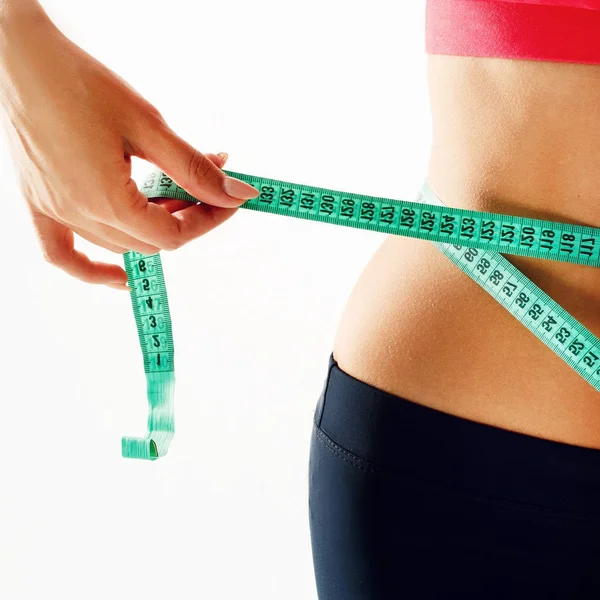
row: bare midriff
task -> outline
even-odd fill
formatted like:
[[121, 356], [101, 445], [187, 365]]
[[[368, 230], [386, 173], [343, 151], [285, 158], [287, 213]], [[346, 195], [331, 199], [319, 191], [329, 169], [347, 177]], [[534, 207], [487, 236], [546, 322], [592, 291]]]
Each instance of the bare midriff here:
[[[478, 422], [562, 442], [600, 449], [600, 393], [533, 335], [482, 288], [461, 271], [430, 242], [389, 235], [371, 259], [352, 292], [341, 319], [334, 346], [334, 356], [341, 369], [360, 380], [408, 400]], [[447, 206], [533, 217], [600, 227], [600, 65], [431, 55], [428, 64], [433, 137], [428, 177], [432, 189]], [[510, 255], [505, 257], [596, 335], [600, 338], [600, 268]]]

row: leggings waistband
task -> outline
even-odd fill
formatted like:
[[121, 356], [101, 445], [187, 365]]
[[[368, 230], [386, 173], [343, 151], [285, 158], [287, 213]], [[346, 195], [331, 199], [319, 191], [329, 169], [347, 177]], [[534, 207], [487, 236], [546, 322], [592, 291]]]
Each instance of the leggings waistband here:
[[477, 422], [443, 412], [388, 393], [355, 378], [342, 370], [331, 353], [327, 378], [315, 411], [315, 425], [331, 440], [373, 471], [410, 475], [422, 481], [452, 489], [458, 493], [482, 495], [489, 499], [505, 500], [555, 512], [579, 513], [584, 518], [600, 518], [600, 450], [582, 447], [536, 437]]

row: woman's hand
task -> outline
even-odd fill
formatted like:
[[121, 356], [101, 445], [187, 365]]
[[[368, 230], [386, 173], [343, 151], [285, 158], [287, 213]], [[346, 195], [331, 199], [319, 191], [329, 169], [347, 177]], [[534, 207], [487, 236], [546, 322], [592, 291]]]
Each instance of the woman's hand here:
[[[226, 176], [221, 170], [224, 160], [215, 155], [204, 155], [185, 142], [170, 129], [158, 111], [123, 80], [64, 36], [42, 10], [5, 18], [0, 25], [0, 96], [11, 154], [19, 175], [20, 187], [29, 208], [46, 260], [83, 281], [110, 285], [126, 289], [127, 273], [119, 266], [93, 261], [75, 249], [73, 232], [98, 245], [118, 253], [130, 250], [151, 254], [163, 249], [172, 250], [209, 231], [230, 217], [245, 200], [256, 197], [259, 192], [243, 182]], [[151, 202], [140, 192], [131, 176], [131, 156], [137, 156], [154, 163], [189, 193], [203, 201], [200, 206], [178, 201]]]

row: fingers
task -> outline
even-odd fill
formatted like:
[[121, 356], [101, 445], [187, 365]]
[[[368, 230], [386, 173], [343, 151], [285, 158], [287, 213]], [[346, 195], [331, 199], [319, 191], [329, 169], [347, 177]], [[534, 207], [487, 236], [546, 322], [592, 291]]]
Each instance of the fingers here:
[[223, 223], [233, 215], [239, 209], [235, 208], [225, 208], [212, 206], [208, 204], [201, 204], [192, 206], [177, 212], [173, 217], [181, 221], [180, 230], [186, 242], [201, 236], [207, 233]]
[[100, 223], [95, 223], [90, 226], [91, 232], [104, 240], [108, 243], [144, 254], [151, 255], [160, 251], [158, 247], [126, 233], [114, 227]]
[[[153, 202], [165, 208], [170, 213], [174, 213], [180, 210], [182, 210], [191, 206], [190, 202], [182, 200], [165, 198], [157, 198], [150, 200]], [[218, 154], [208, 153], [205, 156], [211, 160], [216, 166], [222, 169], [228, 158], [228, 154], [224, 152]]]
[[104, 224], [91, 222], [85, 226], [75, 226], [65, 223], [61, 223], [69, 229], [83, 238], [93, 243], [110, 251], [121, 254], [131, 250], [144, 254], [149, 255], [159, 252], [158, 248], [134, 238], [114, 228]]
[[123, 201], [129, 204], [130, 208], [123, 213], [119, 220], [119, 228], [131, 235], [149, 244], [165, 250], [175, 250], [203, 233], [201, 232], [211, 230], [210, 223], [202, 223], [202, 217], [212, 219], [209, 212], [205, 209], [198, 211], [202, 205], [194, 205], [177, 213], [177, 215], [195, 209], [195, 218], [182, 219], [169, 213], [164, 207], [150, 201], [135, 187], [135, 182], [131, 181], [126, 188], [126, 194], [130, 198]]
[[[73, 233], [99, 246], [120, 254], [133, 250], [146, 254], [155, 254], [160, 248], [174, 249], [191, 240], [208, 232], [224, 222], [236, 212], [237, 207], [223, 207], [206, 204], [192, 204], [181, 200], [161, 199], [151, 202], [136, 188], [134, 180], [130, 180], [126, 186], [132, 210], [127, 212], [128, 218], [117, 226], [96, 222], [73, 226], [65, 222], [60, 222], [39, 212], [32, 211], [32, 217], [45, 260], [51, 264], [60, 268], [69, 274], [85, 282], [104, 284], [114, 288], [128, 290], [126, 272], [119, 266], [90, 260], [85, 254], [75, 249]], [[227, 155], [206, 154], [206, 158], [220, 172], [227, 159]]]
[[143, 158], [150, 161], [160, 168], [190, 194], [199, 200], [215, 206], [230, 208], [239, 206], [245, 200], [253, 198], [259, 195], [259, 191], [242, 181], [226, 176], [208, 156], [201, 153], [177, 135], [163, 122], [157, 121], [147, 132], [140, 134], [145, 136], [142, 141], [138, 140], [134, 146], [139, 147]]
[[127, 252], [127, 248], [120, 247], [110, 243], [84, 230], [77, 227], [70, 227], [71, 231], [79, 236], [84, 239], [96, 245], [104, 248], [115, 253], [122, 254]]
[[[126, 210], [120, 217], [119, 228], [138, 239], [162, 249], [173, 250], [194, 239], [210, 231], [233, 215], [238, 208], [228, 208], [218, 207], [207, 204], [194, 205], [184, 201], [169, 199], [156, 199], [149, 201], [137, 188], [132, 179], [128, 183], [128, 190], [130, 210]], [[206, 158], [218, 169], [223, 166], [227, 159], [227, 155], [221, 156], [207, 153]]]
[[[192, 205], [188, 202], [175, 199], [156, 199], [155, 202], [171, 213], [177, 218], [187, 222], [185, 226], [195, 231], [197, 237], [203, 235], [221, 224], [233, 215], [238, 210], [235, 208], [228, 208], [216, 207], [209, 204]], [[222, 168], [226, 162], [228, 157], [227, 153], [220, 153], [216, 155], [208, 152], [206, 155], [217, 167]]]
[[74, 233], [67, 227], [40, 213], [33, 213], [33, 221], [45, 260], [51, 264], [60, 268], [69, 274], [85, 282], [92, 283], [120, 285], [124, 288], [127, 282], [127, 275], [122, 267], [105, 263], [92, 261], [84, 254], [74, 249]]

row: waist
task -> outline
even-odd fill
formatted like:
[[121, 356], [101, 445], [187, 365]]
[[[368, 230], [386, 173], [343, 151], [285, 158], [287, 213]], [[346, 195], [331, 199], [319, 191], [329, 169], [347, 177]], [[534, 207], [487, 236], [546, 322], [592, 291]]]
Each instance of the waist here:
[[[346, 372], [385, 391], [458, 416], [531, 435], [587, 447], [600, 448], [600, 395], [490, 296], [428, 242], [396, 237], [387, 239], [366, 268], [352, 294], [341, 321], [334, 348], [335, 358]], [[433, 142], [429, 172], [430, 185], [446, 205], [588, 225], [600, 227], [600, 122], [600, 103], [591, 101], [600, 91], [600, 68], [569, 64], [558, 76], [551, 62], [532, 68], [526, 61], [496, 61], [450, 57], [430, 57], [430, 83], [433, 118]], [[508, 255], [507, 259], [600, 338], [600, 268]], [[543, 90], [550, 72], [558, 77], [544, 99]], [[577, 81], [582, 85], [577, 99]]]
[[451, 56], [428, 56], [428, 73], [432, 121], [432, 144], [428, 176], [432, 188], [445, 204], [478, 210], [536, 217], [600, 227], [600, 65], [589, 65], [518, 60], [470, 58]]

